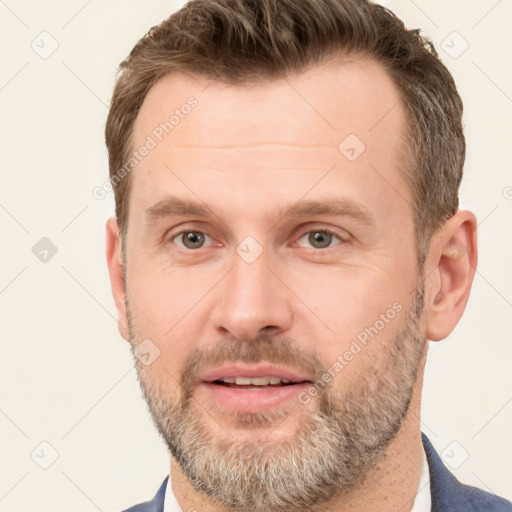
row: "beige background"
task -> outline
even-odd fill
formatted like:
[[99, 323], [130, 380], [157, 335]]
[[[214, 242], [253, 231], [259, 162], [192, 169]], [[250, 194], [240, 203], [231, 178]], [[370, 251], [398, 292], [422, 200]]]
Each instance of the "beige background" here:
[[[1, 0], [0, 9], [2, 65], [0, 70], [1, 154], [0, 223], [3, 249], [0, 263], [1, 351], [0, 402], [0, 512], [116, 511], [153, 496], [169, 468], [165, 448], [151, 424], [139, 391], [127, 343], [118, 335], [104, 256], [104, 224], [113, 207], [112, 194], [99, 201], [91, 193], [108, 178], [103, 132], [116, 67], [142, 34], [172, 12], [180, 2], [156, 0], [55, 0], [51, 1]], [[480, 264], [465, 317], [449, 339], [431, 346], [427, 370], [422, 414], [423, 430], [462, 481], [512, 499], [511, 461], [512, 457], [512, 324], [512, 155], [512, 69], [511, 0], [450, 0], [396, 0], [385, 2], [412, 27], [420, 27], [429, 34], [456, 79], [466, 107], [465, 116], [468, 152], [461, 204], [472, 209], [479, 219]], [[42, 263], [31, 250], [42, 237], [48, 237], [59, 251]], [[51, 463], [55, 451], [59, 457], [45, 470], [39, 466]]]

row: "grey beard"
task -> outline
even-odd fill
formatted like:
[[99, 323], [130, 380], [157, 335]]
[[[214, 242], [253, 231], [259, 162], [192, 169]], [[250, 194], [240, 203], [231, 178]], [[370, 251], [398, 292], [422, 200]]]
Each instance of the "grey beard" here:
[[254, 361], [263, 360], [273, 362], [295, 361], [298, 367], [313, 369], [318, 377], [327, 371], [315, 356], [299, 354], [291, 343], [264, 338], [248, 342], [230, 341], [213, 348], [213, 355], [195, 351], [186, 363], [181, 378], [179, 399], [172, 400], [164, 378], [155, 383], [135, 357], [140, 385], [154, 423], [170, 451], [195, 490], [206, 495], [224, 509], [235, 512], [286, 512], [312, 510], [324, 503], [347, 494], [355, 488], [383, 456], [389, 444], [399, 432], [408, 411], [416, 379], [427, 348], [427, 340], [421, 335], [420, 324], [423, 308], [423, 288], [417, 293], [404, 327], [393, 337], [388, 351], [376, 361], [364, 356], [365, 347], [355, 358], [361, 358], [357, 382], [348, 382], [342, 390], [334, 384], [324, 388], [319, 394], [314, 409], [308, 408], [298, 422], [299, 426], [294, 435], [281, 442], [257, 435], [257, 426], [278, 426], [290, 413], [304, 406], [298, 402], [293, 410], [264, 413], [241, 413], [233, 415], [237, 425], [252, 429], [254, 440], [242, 443], [228, 433], [224, 436], [215, 435], [202, 423], [193, 394], [193, 381], [204, 361]]

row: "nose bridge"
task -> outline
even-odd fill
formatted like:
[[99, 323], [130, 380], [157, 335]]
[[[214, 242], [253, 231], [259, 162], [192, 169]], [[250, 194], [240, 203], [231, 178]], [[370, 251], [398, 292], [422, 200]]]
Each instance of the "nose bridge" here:
[[227, 298], [237, 310], [243, 311], [254, 314], [258, 311], [262, 312], [269, 278], [266, 258], [262, 255], [254, 261], [249, 263], [238, 255], [234, 257], [233, 266], [231, 273], [229, 287], [226, 294]]
[[272, 264], [271, 259], [262, 248], [258, 248], [249, 241], [240, 243], [232, 258], [231, 270], [223, 281], [220, 299], [217, 304], [214, 319], [217, 329], [224, 332], [229, 331], [231, 335], [239, 339], [251, 339], [257, 336], [260, 330], [271, 327], [280, 331], [288, 329], [291, 322], [291, 307], [288, 296], [283, 288], [268, 267]]

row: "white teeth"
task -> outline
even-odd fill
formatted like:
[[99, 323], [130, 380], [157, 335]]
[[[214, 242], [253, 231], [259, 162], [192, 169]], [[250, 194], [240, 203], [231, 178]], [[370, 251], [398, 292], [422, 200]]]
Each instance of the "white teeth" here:
[[286, 384], [291, 382], [289, 379], [273, 377], [258, 377], [254, 378], [238, 377], [230, 377], [226, 378], [218, 379], [223, 382], [228, 383], [239, 385], [248, 385], [259, 386], [276, 385], [281, 383]]
[[235, 382], [238, 385], [250, 385], [252, 380], [253, 379], [241, 377], [236, 377]]
[[266, 377], [260, 377], [258, 378], [254, 378], [250, 379], [252, 384], [255, 385], [263, 385], [261, 386], [269, 385], [270, 383], [270, 378]]

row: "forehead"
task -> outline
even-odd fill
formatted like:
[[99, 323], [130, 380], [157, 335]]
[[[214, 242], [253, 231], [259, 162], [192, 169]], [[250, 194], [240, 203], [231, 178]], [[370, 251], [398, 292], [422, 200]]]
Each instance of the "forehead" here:
[[147, 208], [174, 186], [179, 186], [187, 196], [191, 194], [177, 178], [184, 175], [207, 198], [209, 185], [223, 178], [234, 196], [243, 188], [252, 187], [253, 196], [257, 190], [286, 193], [288, 184], [303, 179], [309, 173], [322, 172], [335, 166], [339, 178], [351, 179], [367, 189], [368, 202], [382, 194], [382, 187], [392, 188], [403, 197], [410, 196], [400, 171], [405, 115], [399, 92], [384, 68], [373, 60], [346, 56], [333, 58], [304, 72], [281, 79], [246, 85], [233, 85], [179, 73], [169, 74], [160, 79], [148, 92], [135, 123], [132, 140], [132, 151], [144, 146], [150, 138], [155, 144], [133, 170], [132, 195], [136, 194], [139, 207]]
[[360, 57], [332, 57], [322, 64], [311, 67], [304, 72], [280, 79], [253, 84], [233, 85], [196, 76], [179, 73], [167, 74], [152, 87], [146, 96], [134, 126], [134, 143], [144, 142], [139, 138], [151, 133], [160, 122], [165, 121], [191, 97], [197, 99], [198, 107], [193, 110], [193, 122], [181, 122], [173, 127], [170, 139], [177, 145], [186, 140], [189, 145], [201, 145], [206, 139], [220, 146], [230, 142], [235, 136], [238, 144], [251, 144], [254, 140], [255, 128], [266, 128], [271, 125], [286, 126], [288, 136], [283, 135], [283, 141], [315, 144], [330, 141], [336, 142], [347, 129], [358, 133], [365, 142], [373, 142], [388, 131], [390, 126], [400, 129], [404, 116], [399, 93], [385, 69], [376, 61]]

